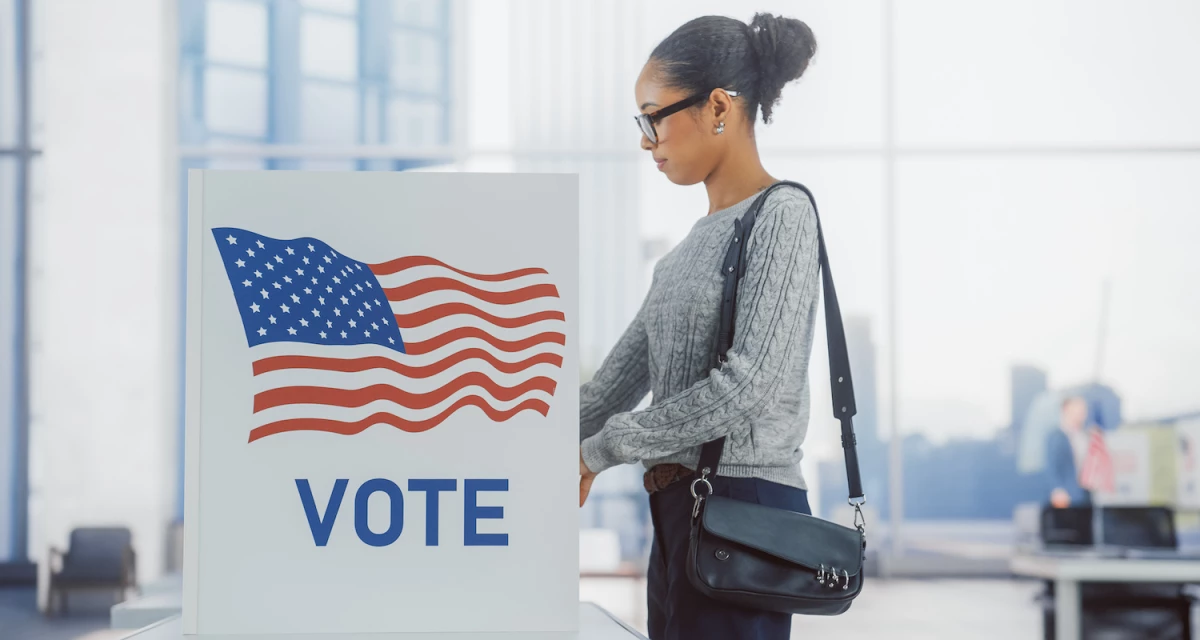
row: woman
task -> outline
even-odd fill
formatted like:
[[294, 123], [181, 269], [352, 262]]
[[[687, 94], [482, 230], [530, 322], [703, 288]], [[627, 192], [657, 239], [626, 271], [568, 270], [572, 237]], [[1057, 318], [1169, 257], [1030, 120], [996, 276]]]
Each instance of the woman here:
[[[651, 288], [639, 312], [594, 377], [581, 391], [580, 504], [585, 500], [595, 475], [617, 464], [643, 462], [655, 533], [648, 573], [648, 622], [651, 639], [787, 639], [791, 616], [733, 607], [704, 597], [689, 584], [684, 570], [692, 502], [688, 489], [703, 442], [728, 436], [713, 493], [805, 513], [810, 511], [799, 465], [809, 412], [809, 385], [807, 375], [819, 287], [816, 218], [810, 201], [800, 190], [784, 187], [769, 194], [747, 243], [748, 265], [738, 291], [734, 342], [719, 368], [714, 354], [722, 283], [719, 267], [733, 235], [734, 220], [743, 215], [761, 190], [777, 181], [761, 166], [753, 126], [759, 111], [767, 124], [784, 85], [802, 75], [817, 47], [811, 29], [798, 20], [758, 13], [749, 25], [729, 18], [710, 16], [687, 22], [656, 47], [637, 80], [635, 92], [642, 144], [669, 180], [680, 185], [705, 184], [710, 206], [683, 241], [656, 264]], [[645, 410], [633, 411], [648, 391], [654, 400]]]

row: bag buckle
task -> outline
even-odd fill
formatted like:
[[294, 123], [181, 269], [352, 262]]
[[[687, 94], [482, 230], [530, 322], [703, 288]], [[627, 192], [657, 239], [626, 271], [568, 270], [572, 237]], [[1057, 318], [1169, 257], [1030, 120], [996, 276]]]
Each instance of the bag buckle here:
[[862, 513], [861, 506], [866, 503], [865, 495], [857, 498], [849, 498], [848, 502], [855, 510], [853, 523], [858, 532], [865, 537], [865, 525], [866, 523], [864, 514]]
[[[713, 490], [711, 483], [706, 479], [711, 470], [707, 467], [702, 469], [700, 477], [692, 481], [689, 489], [694, 499], [694, 506], [692, 516], [693, 520], [698, 517], [703, 500], [708, 496], [712, 494]], [[707, 488], [707, 493], [701, 493], [697, 491], [697, 486], [703, 486]]]

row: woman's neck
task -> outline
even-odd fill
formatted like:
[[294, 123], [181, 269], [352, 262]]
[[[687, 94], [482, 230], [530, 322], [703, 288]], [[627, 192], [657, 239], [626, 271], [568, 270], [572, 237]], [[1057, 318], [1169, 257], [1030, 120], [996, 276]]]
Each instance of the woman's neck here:
[[727, 208], [752, 196], [778, 180], [770, 176], [762, 165], [754, 143], [752, 139], [749, 144], [731, 150], [705, 181], [706, 188], [710, 204], [708, 214]]

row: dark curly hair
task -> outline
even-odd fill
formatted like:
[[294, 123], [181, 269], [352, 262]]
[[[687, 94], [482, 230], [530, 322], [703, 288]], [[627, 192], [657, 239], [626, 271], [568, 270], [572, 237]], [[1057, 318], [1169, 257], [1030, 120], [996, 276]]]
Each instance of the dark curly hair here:
[[803, 21], [758, 12], [748, 24], [728, 17], [706, 16], [691, 20], [674, 31], [653, 50], [649, 60], [655, 63], [668, 86], [685, 90], [690, 94], [700, 93], [719, 88], [736, 91], [749, 104], [748, 117], [753, 121], [760, 106], [764, 123], [770, 123], [773, 109], [785, 85], [801, 77], [816, 51], [816, 41], [811, 29]]

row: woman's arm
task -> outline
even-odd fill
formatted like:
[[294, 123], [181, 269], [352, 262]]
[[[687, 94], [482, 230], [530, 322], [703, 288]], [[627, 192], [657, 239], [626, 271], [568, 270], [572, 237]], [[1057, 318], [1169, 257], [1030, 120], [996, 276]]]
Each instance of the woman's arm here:
[[593, 378], [580, 388], [580, 442], [600, 431], [604, 424], [612, 415], [634, 409], [650, 390], [649, 373], [648, 340], [644, 322], [645, 301], [629, 326], [605, 359]]
[[735, 335], [726, 363], [690, 388], [644, 410], [617, 414], [608, 419], [601, 431], [583, 441], [583, 456], [588, 468], [595, 473], [615, 465], [666, 456], [720, 437], [749, 431], [748, 420], [765, 412], [779, 399], [782, 381], [792, 366], [795, 350], [802, 347], [797, 335], [819, 285], [816, 215], [808, 198], [795, 190], [772, 192], [762, 209], [747, 246], [748, 267], [739, 287], [735, 317]]

